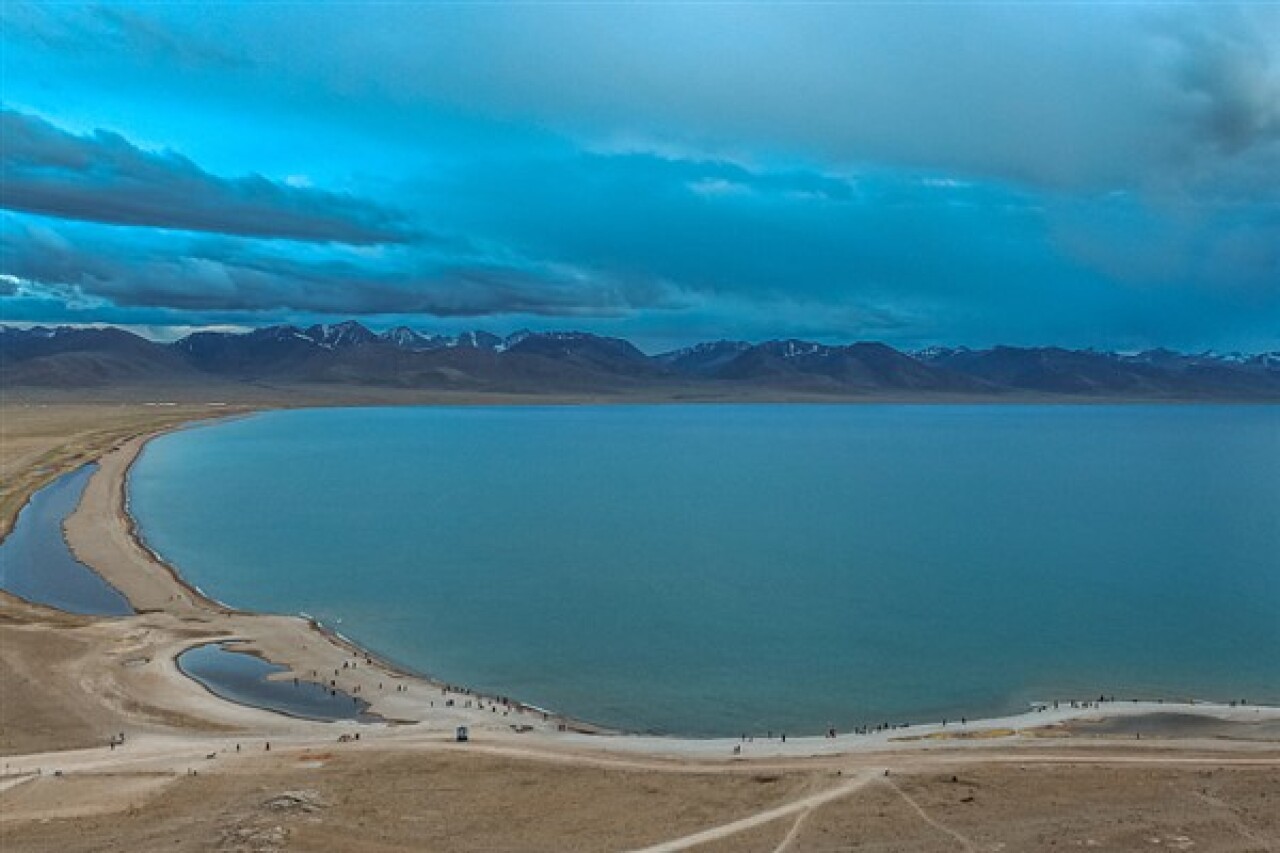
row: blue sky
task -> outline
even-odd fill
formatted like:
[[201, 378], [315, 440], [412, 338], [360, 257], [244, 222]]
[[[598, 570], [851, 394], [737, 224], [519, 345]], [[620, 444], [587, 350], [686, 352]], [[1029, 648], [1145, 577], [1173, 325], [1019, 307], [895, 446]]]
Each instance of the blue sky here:
[[906, 348], [935, 344], [1262, 349], [1280, 346], [1280, 5], [1049, 3], [682, 4], [248, 3], [3, 4], [0, 231], [0, 318], [7, 322], [117, 322], [166, 336], [193, 326], [359, 319], [376, 328], [403, 323], [426, 330], [572, 328], [628, 337], [650, 351], [704, 339], [797, 336], [837, 342], [876, 338]]

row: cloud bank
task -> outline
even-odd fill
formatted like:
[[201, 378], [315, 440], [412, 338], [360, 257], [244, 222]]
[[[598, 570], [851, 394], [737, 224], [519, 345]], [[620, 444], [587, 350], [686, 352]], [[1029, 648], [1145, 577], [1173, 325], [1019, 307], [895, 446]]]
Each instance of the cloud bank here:
[[400, 215], [381, 206], [349, 196], [276, 183], [258, 175], [233, 178], [215, 177], [175, 151], [153, 152], [142, 150], [117, 133], [100, 130], [84, 137], [68, 133], [38, 117], [6, 109], [0, 113], [0, 205], [9, 210], [119, 225], [143, 226], [295, 240], [371, 244], [407, 241], [413, 237]]
[[570, 325], [675, 344], [691, 339], [799, 334], [833, 341], [872, 336], [898, 343], [1056, 343], [1076, 346], [1274, 348], [1280, 335], [1280, 8], [1269, 4], [529, 4], [229, 5], [133, 4], [69, 7], [9, 2], [0, 7], [6, 34], [2, 162], [4, 231], [0, 254], [0, 313], [134, 316], [169, 324], [269, 322], [286, 315], [375, 317], [438, 328], [480, 317], [500, 331], [532, 323]]

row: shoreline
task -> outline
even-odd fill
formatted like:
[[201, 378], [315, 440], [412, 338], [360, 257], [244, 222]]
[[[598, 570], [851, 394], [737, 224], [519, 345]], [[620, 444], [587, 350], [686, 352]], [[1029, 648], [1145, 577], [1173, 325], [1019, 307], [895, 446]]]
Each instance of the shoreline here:
[[[173, 431], [223, 419], [216, 416], [167, 425], [129, 438], [102, 452], [80, 505], [63, 523], [63, 532], [75, 557], [120, 591], [140, 615], [161, 614], [187, 621], [196, 616], [236, 622], [234, 634], [190, 639], [171, 652], [169, 662], [175, 672], [219, 703], [272, 715], [287, 713], [218, 696], [177, 667], [176, 657], [196, 645], [233, 640], [237, 650], [286, 668], [272, 679], [292, 677], [325, 685], [313, 655], [301, 655], [287, 647], [305, 637], [322, 641], [320, 656], [336, 663], [335, 676], [350, 664], [396, 682], [397, 696], [409, 700], [388, 703], [403, 713], [387, 713], [357, 685], [353, 694], [368, 703], [368, 711], [385, 719], [386, 725], [461, 724], [489, 724], [515, 716], [526, 724], [530, 715], [543, 725], [527, 727], [568, 744], [656, 755], [676, 754], [726, 757], [739, 738], [641, 734], [610, 729], [504, 697], [489, 696], [443, 682], [382, 657], [313, 618], [241, 611], [217, 601], [182, 577], [181, 573], [146, 544], [128, 507], [129, 474], [148, 441]], [[1091, 719], [1166, 713], [1186, 713], [1226, 719], [1280, 719], [1280, 707], [1229, 703], [1142, 701], [1125, 699], [1102, 703], [1058, 700], [1061, 707], [968, 721], [963, 725], [919, 724], [866, 733], [791, 737], [784, 746], [777, 738], [752, 740], [751, 757], [843, 754], [879, 748], [893, 749], [992, 742], [998, 738], [980, 733], [1009, 729], [1011, 737], [1025, 730]], [[105, 539], [122, 550], [114, 555], [85, 554], [87, 536], [104, 516], [114, 530]], [[155, 606], [144, 607], [138, 592], [154, 595], [148, 576], [181, 591]], [[440, 709], [428, 695], [442, 698], [453, 702]], [[362, 728], [382, 725], [362, 722]], [[255, 412], [236, 412], [239, 418]], [[309, 720], [312, 725], [333, 726]]]
[[[568, 731], [593, 734], [614, 734], [608, 729], [555, 712], [538, 710], [520, 701], [492, 696], [434, 678], [369, 650], [312, 616], [259, 613], [224, 604], [183, 577], [182, 573], [147, 544], [128, 507], [129, 476], [147, 443], [155, 438], [222, 418], [197, 420], [169, 426], [132, 438], [103, 454], [79, 505], [62, 526], [70, 548], [78, 560], [118, 589], [139, 614], [160, 613], [189, 617], [194, 610], [245, 623], [229, 639], [238, 649], [286, 669], [271, 678], [292, 678], [327, 685], [319, 666], [306, 666], [306, 661], [284, 650], [282, 640], [254, 628], [278, 632], [283, 625], [294, 628], [285, 634], [305, 636], [320, 643], [321, 656], [334, 665], [335, 680], [361, 666], [382, 675], [381, 681], [415, 682], [419, 692], [430, 690], [464, 711], [503, 705], [509, 714], [536, 713]], [[391, 724], [420, 723], [424, 714], [393, 713], [380, 709], [378, 700], [362, 694], [363, 683], [354, 694], [369, 704], [370, 712]], [[104, 517], [113, 530], [114, 555], [94, 548], [89, 524]], [[177, 590], [162, 602], [154, 600], [155, 589], [139, 589], [148, 574]], [[281, 712], [213, 695], [216, 700], [272, 714]], [[188, 649], [205, 644], [206, 640], [193, 640], [173, 654], [174, 658]], [[93, 505], [95, 518], [85, 519], [86, 505]], [[300, 643], [303, 650], [316, 651], [306, 642]], [[286, 636], [286, 640], [298, 641], [300, 636]]]
[[[125, 536], [154, 563], [167, 571], [174, 582], [185, 589], [189, 595], [220, 611], [239, 612], [234, 608], [208, 595], [197, 586], [187, 581], [176, 568], [151, 547], [142, 535], [138, 524], [130, 509], [129, 485], [131, 473], [147, 444], [156, 439], [174, 432], [220, 422], [223, 418], [210, 418], [181, 423], [139, 437], [137, 448], [127, 459], [120, 477], [118, 516], [124, 527]], [[229, 421], [250, 416], [258, 412], [249, 412], [225, 418]], [[69, 515], [63, 526], [65, 535]], [[98, 570], [86, 562], [92, 571]], [[79, 511], [79, 506], [72, 514]]]
[[[141, 534], [140, 527], [129, 508], [130, 475], [147, 444], [152, 440], [179, 430], [204, 425], [203, 420], [166, 429], [144, 438], [125, 466], [120, 484], [119, 515], [130, 539], [157, 564], [165, 568], [174, 582], [194, 598], [221, 612], [245, 616], [270, 616], [301, 619], [319, 637], [355, 659], [365, 661], [367, 665], [376, 666], [393, 677], [415, 679], [433, 688], [458, 692], [480, 699], [496, 701], [497, 697], [477, 693], [469, 688], [449, 683], [367, 648], [316, 617], [300, 612], [296, 614], [268, 613], [238, 608], [218, 600], [184, 577], [177, 567], [152, 548]], [[285, 668], [285, 672], [277, 674], [282, 678], [294, 675], [301, 680], [311, 681], [311, 677], [295, 671], [287, 662], [274, 660], [252, 646], [254, 639], [251, 635], [231, 638], [225, 642], [249, 647], [238, 651]], [[592, 733], [613, 734], [617, 732], [555, 712], [512, 700], [511, 704], [543, 713], [587, 729]], [[215, 695], [219, 700], [300, 719], [311, 719], [276, 709]], [[385, 723], [404, 722], [388, 718], [381, 718]], [[237, 416], [245, 417], [262, 412], [254, 412]], [[205, 644], [200, 642], [183, 651]], [[311, 682], [324, 686], [322, 680]], [[199, 682], [184, 672], [184, 676]]]
[[[247, 700], [242, 700], [220, 694], [211, 680], [202, 679], [184, 665], [182, 659], [189, 653], [205, 648], [216, 647], [222, 653], [249, 657], [268, 665], [274, 664], [253, 651], [237, 651], [229, 646], [245, 638], [232, 638], [232, 639], [198, 644], [184, 650], [174, 657], [174, 665], [184, 676], [196, 682], [212, 695], [221, 700], [247, 707], [279, 714], [293, 719], [324, 723], [343, 722], [380, 722], [389, 722], [368, 712], [368, 703], [356, 702], [358, 713], [352, 718], [338, 717], [327, 718], [300, 713]], [[341, 693], [344, 699], [354, 698], [345, 693]]]

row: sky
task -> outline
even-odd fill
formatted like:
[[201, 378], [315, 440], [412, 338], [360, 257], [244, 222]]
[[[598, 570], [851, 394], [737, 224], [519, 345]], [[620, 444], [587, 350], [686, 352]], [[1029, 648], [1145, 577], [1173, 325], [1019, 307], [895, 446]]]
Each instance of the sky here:
[[360, 320], [376, 330], [402, 324], [427, 331], [574, 329], [624, 337], [653, 352], [702, 340], [798, 337], [834, 343], [876, 339], [906, 349], [935, 345], [1053, 345], [1127, 350], [1154, 347], [1256, 351], [1280, 348], [1280, 5], [1269, 3], [950, 2], [456, 3], [395, 2], [0, 3], [0, 322], [116, 323], [163, 339], [196, 328]]

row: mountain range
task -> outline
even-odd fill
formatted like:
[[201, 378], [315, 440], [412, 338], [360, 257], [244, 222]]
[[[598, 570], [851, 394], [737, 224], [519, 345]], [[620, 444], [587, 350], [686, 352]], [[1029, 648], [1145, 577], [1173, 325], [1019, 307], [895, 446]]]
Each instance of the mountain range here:
[[940, 348], [905, 353], [882, 343], [864, 342], [836, 346], [792, 339], [762, 342], [716, 341], [649, 356], [625, 340], [580, 332], [521, 332], [503, 337], [479, 330], [448, 337], [400, 327], [377, 333], [355, 321], [306, 327], [272, 326], [245, 332], [198, 331], [172, 343], [157, 343], [119, 328], [45, 327], [0, 327], [0, 386], [68, 389], [147, 384], [252, 383], [258, 386], [335, 385], [532, 394], [649, 392], [717, 396], [738, 391], [842, 397], [927, 395], [951, 397], [1018, 398], [1029, 395], [1071, 398], [1280, 400], [1280, 351], [1257, 354], [1182, 353], [1161, 349], [1128, 354], [1046, 347]]

